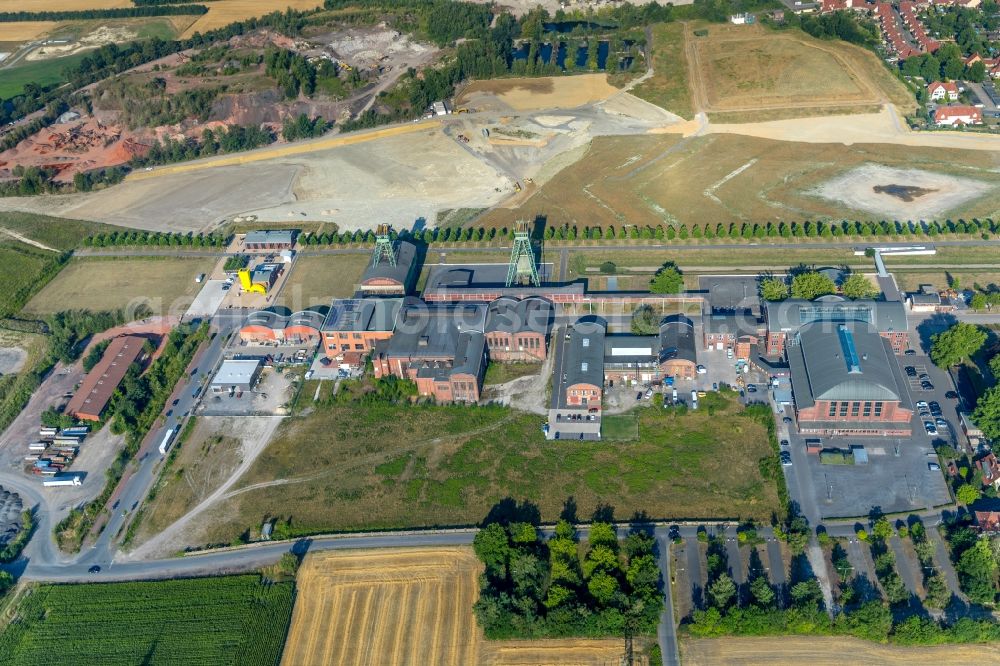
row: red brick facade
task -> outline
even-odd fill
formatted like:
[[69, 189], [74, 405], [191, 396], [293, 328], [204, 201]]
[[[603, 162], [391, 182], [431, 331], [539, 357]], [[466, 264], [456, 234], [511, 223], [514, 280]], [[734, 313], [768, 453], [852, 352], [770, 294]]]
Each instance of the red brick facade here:
[[545, 334], [533, 332], [510, 333], [498, 331], [486, 333], [485, 337], [491, 360], [503, 362], [522, 361], [532, 362], [545, 360], [546, 354], [546, 343]]
[[[911, 434], [912, 410], [902, 407], [898, 401], [820, 401], [807, 408], [795, 409], [800, 432], [811, 434], [890, 435], [898, 435], [903, 436]], [[835, 423], [837, 427], [831, 427], [830, 423]]]
[[[784, 355], [785, 351], [785, 345], [787, 338], [787, 333], [779, 331], [769, 331], [766, 340], [766, 356], [773, 357], [779, 357]], [[889, 332], [880, 332], [879, 335], [889, 341], [893, 351], [896, 355], [902, 355], [909, 345], [908, 332], [904, 331], [893, 331]]]
[[602, 388], [591, 384], [574, 384], [566, 387], [566, 397], [567, 405], [571, 407], [584, 407], [590, 409], [600, 409], [602, 398]]

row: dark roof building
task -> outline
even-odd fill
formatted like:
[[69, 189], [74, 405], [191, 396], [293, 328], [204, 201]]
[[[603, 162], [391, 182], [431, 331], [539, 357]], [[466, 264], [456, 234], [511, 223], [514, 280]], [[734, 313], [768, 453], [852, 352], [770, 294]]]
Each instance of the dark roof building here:
[[484, 330], [487, 306], [480, 304], [427, 304], [420, 301], [415, 301], [406, 305], [400, 310], [391, 338], [376, 343], [373, 360], [377, 377], [389, 374], [415, 381], [420, 395], [432, 395], [440, 401], [478, 401], [486, 365], [486, 348]]
[[393, 250], [395, 261], [391, 262], [385, 258], [376, 258], [368, 263], [356, 293], [356, 297], [389, 295], [394, 296], [401, 296], [409, 294], [415, 286], [418, 269], [416, 248], [412, 243], [405, 241], [397, 241], [394, 245]]
[[660, 341], [659, 362], [663, 374], [676, 377], [693, 378], [696, 373], [697, 356], [695, 335], [693, 322], [687, 317], [679, 314], [666, 316], [660, 326], [659, 337]]
[[765, 306], [767, 327], [768, 331], [792, 331], [816, 322], [858, 322], [868, 324], [879, 332], [907, 331], [906, 313], [903, 304], [898, 301], [850, 300], [839, 296], [826, 296], [812, 301], [801, 299], [788, 299], [783, 301], [767, 302]]
[[255, 230], [247, 233], [244, 238], [244, 245], [247, 250], [265, 250], [288, 249], [293, 247], [297, 230]]
[[909, 435], [912, 413], [899, 366], [895, 361], [890, 343], [871, 326], [861, 322], [844, 322], [831, 326], [818, 323], [801, 328], [786, 347], [800, 431], [819, 434], [881, 435], [886, 434]]
[[123, 335], [112, 339], [100, 360], [86, 376], [80, 386], [67, 405], [65, 412], [75, 418], [94, 421], [99, 421], [104, 410], [131, 365], [141, 357], [146, 338], [133, 335]]
[[550, 284], [552, 264], [540, 264], [537, 269], [542, 286], [505, 286], [510, 264], [497, 264], [456, 264], [440, 265], [432, 268], [422, 295], [427, 301], [470, 301], [489, 302], [505, 296], [524, 299], [534, 296], [544, 298], [554, 303], [578, 302], [584, 299], [584, 284], [580, 282], [557, 284]]
[[353, 332], [392, 331], [399, 311], [405, 301], [417, 299], [391, 298], [380, 299], [376, 298], [363, 298], [359, 299], [340, 299], [334, 300], [321, 327], [322, 332], [346, 331]]
[[542, 361], [546, 358], [548, 338], [555, 316], [553, 304], [544, 298], [531, 297], [520, 300], [509, 297], [502, 297], [490, 303], [487, 307], [485, 333], [491, 360], [502, 361]]

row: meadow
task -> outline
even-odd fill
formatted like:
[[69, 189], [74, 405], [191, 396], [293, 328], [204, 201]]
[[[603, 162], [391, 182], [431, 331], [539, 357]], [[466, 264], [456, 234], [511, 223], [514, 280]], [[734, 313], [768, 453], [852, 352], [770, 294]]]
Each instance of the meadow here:
[[660, 23], [652, 27], [653, 41], [652, 46], [653, 76], [633, 89], [633, 94], [660, 107], [690, 120], [694, 114], [689, 83], [688, 64], [684, 46], [684, 23]]
[[[771, 455], [766, 431], [760, 422], [742, 414], [734, 399], [711, 393], [697, 412], [643, 408], [638, 413], [638, 438], [625, 443], [546, 441], [541, 431], [542, 417], [495, 406], [479, 407], [342, 403], [314, 405], [308, 385], [305, 415], [287, 419], [237, 487], [248, 490], [234, 494], [204, 518], [204, 539], [211, 543], [228, 542], [269, 515], [291, 520], [291, 533], [475, 524], [482, 520], [495, 504], [508, 496], [537, 504], [543, 521], [556, 521], [568, 496], [574, 498], [581, 516], [589, 516], [599, 504], [613, 504], [617, 516], [624, 519], [644, 510], [650, 517], [767, 518], [780, 507], [775, 483], [761, 475], [759, 461]], [[616, 436], [627, 437], [630, 423], [615, 424]], [[282, 478], [288, 482], [261, 488], [248, 487]]]
[[291, 616], [294, 597], [294, 583], [266, 583], [257, 575], [234, 576], [163, 581], [90, 584], [40, 585], [21, 598], [13, 610], [15, 618], [0, 635], [0, 661], [20, 666], [47, 665], [66, 657], [104, 666], [142, 664], [239, 664], [276, 666], [279, 662]]

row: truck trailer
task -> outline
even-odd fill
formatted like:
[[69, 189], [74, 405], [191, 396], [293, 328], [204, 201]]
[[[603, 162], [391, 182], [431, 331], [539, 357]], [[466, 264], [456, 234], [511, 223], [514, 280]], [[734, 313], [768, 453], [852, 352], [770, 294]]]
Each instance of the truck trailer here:
[[83, 485], [78, 475], [72, 475], [58, 476], [58, 475], [51, 478], [45, 479], [42, 482], [43, 487], [77, 486]]
[[161, 455], [165, 455], [169, 448], [176, 429], [172, 428], [167, 430], [159, 446], [159, 452]]

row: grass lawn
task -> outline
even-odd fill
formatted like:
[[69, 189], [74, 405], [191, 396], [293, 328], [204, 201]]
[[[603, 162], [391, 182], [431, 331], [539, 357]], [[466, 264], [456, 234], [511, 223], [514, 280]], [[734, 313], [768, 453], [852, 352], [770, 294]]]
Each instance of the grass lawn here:
[[602, 417], [602, 438], [606, 441], [612, 442], [623, 441], [630, 441], [638, 439], [639, 435], [639, 421], [635, 413], [615, 415]]
[[289, 624], [294, 600], [294, 582], [266, 584], [257, 575], [245, 575], [165, 581], [91, 584], [40, 585], [21, 598], [14, 609], [17, 618], [0, 635], [0, 652], [4, 662], [21, 666], [46, 665], [61, 661], [53, 654], [56, 647], [78, 656], [82, 662], [110, 666], [120, 664], [218, 664], [229, 663], [271, 665], [279, 663]]
[[22, 92], [25, 84], [34, 82], [40, 86], [46, 86], [60, 83], [64, 81], [62, 73], [65, 68], [77, 65], [87, 54], [82, 53], [64, 57], [37, 61], [28, 61], [10, 68], [3, 69], [3, 74], [0, 78], [0, 98], [9, 98]]
[[282, 305], [296, 311], [317, 305], [329, 305], [334, 298], [343, 298], [352, 296], [370, 259], [368, 254], [352, 254], [348, 255], [325, 255], [300, 257], [295, 261], [291, 273], [276, 300], [276, 305]]
[[534, 375], [540, 373], [541, 363], [515, 362], [503, 363], [499, 362], [489, 362], [484, 379], [484, 384], [502, 384], [523, 376]]
[[146, 302], [152, 309], [154, 315], [183, 314], [202, 285], [195, 283], [194, 278], [198, 273], [208, 273], [216, 262], [215, 258], [192, 258], [168, 257], [168, 258], [72, 259], [57, 277], [32, 298], [24, 309], [28, 314], [43, 315], [67, 309], [109, 310]]
[[694, 117], [688, 80], [688, 65], [684, 47], [684, 24], [674, 22], [654, 25], [652, 29], [653, 33], [652, 53], [654, 74], [650, 79], [633, 89], [632, 93], [641, 98], [687, 119]]
[[16, 313], [38, 287], [56, 268], [59, 261], [59, 255], [49, 250], [43, 250], [5, 237], [0, 244], [0, 264], [3, 268], [4, 281], [0, 301], [0, 316], [10, 316]]
[[2, 212], [0, 216], [0, 239], [4, 229], [51, 247], [61, 250], [75, 249], [85, 237], [99, 233], [107, 233], [121, 230], [121, 227], [86, 221], [60, 218], [25, 212]]
[[698, 411], [644, 409], [638, 415], [639, 439], [627, 443], [546, 441], [541, 431], [543, 417], [496, 406], [481, 407], [367, 404], [319, 405], [307, 415], [288, 419], [238, 486], [242, 487], [282, 478], [298, 481], [244, 492], [226, 501], [204, 521], [203, 539], [210, 543], [229, 542], [250, 527], [257, 528], [265, 516], [291, 517], [293, 531], [308, 532], [470, 524], [479, 523], [494, 505], [507, 496], [537, 504], [543, 521], [556, 521], [567, 497], [574, 497], [581, 516], [588, 516], [600, 502], [613, 505], [617, 516], [626, 518], [641, 510], [653, 517], [753, 517], [766, 520], [779, 506], [776, 485], [761, 474], [760, 460], [771, 455], [764, 425], [741, 413], [734, 399], [711, 393]]
[[938, 289], [945, 289], [949, 284], [949, 277], [959, 280], [961, 288], [972, 288], [977, 284], [986, 289], [1000, 282], [1000, 272], [984, 270], [975, 271], [939, 269], [939, 270], [925, 269], [912, 271], [904, 270], [894, 270], [893, 275], [899, 288], [906, 291], [916, 291], [921, 284], [931, 284]]

